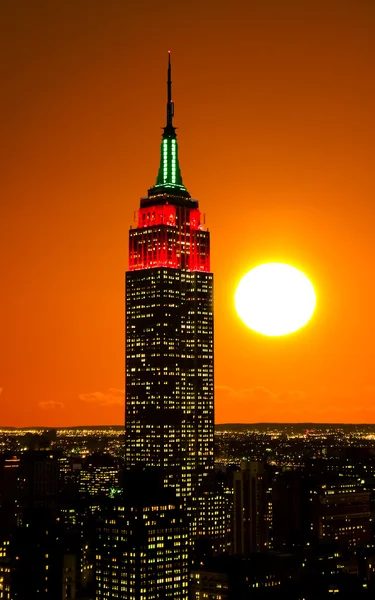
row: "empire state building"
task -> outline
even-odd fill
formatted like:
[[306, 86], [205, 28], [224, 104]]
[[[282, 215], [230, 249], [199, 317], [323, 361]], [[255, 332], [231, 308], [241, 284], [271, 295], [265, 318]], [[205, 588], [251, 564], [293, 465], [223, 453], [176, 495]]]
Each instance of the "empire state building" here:
[[173, 124], [174, 106], [172, 99], [171, 64], [169, 55], [167, 94], [167, 119], [162, 136], [160, 165], [155, 185], [149, 189], [146, 197], [141, 198], [137, 216], [137, 225], [129, 231], [129, 266], [126, 279], [126, 469], [142, 465], [162, 468], [165, 486], [173, 487], [190, 514], [199, 503], [200, 486], [213, 468], [214, 419], [213, 276], [210, 270], [210, 234], [203, 226], [198, 201], [192, 199], [183, 182], [179, 164], [176, 130]]

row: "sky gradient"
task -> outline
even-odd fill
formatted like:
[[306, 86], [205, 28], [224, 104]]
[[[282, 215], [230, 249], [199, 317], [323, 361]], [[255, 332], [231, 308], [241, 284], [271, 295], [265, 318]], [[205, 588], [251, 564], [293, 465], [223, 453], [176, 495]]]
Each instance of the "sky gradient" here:
[[[167, 49], [172, 51], [173, 95], [183, 181], [193, 198], [198, 199], [211, 233], [211, 264], [215, 277], [215, 360], [216, 422], [298, 421], [375, 423], [374, 315], [375, 211], [375, 3], [371, 0], [258, 0], [166, 2], [150, 0], [21, 0], [0, 2], [0, 119], [1, 125], [0, 176], [0, 426], [122, 424], [124, 417], [124, 273], [127, 267], [128, 232], [140, 199], [156, 181], [161, 133], [165, 118]], [[279, 339], [266, 338], [249, 331], [234, 313], [234, 292], [239, 279], [252, 267], [266, 261], [284, 261], [305, 271], [317, 290], [317, 311], [310, 324], [298, 333]]]

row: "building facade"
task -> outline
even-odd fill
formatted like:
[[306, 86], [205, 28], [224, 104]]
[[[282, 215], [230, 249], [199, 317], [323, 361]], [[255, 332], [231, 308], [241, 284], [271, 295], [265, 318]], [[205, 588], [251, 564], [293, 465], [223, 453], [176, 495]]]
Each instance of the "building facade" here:
[[246, 554], [254, 552], [261, 552], [267, 549], [269, 545], [269, 528], [270, 526], [268, 517], [269, 505], [267, 496], [268, 486], [268, 477], [267, 471], [263, 462], [255, 461], [243, 461], [241, 464], [241, 470], [233, 474], [234, 484], [233, 536], [233, 550], [234, 554]]
[[163, 478], [151, 471], [134, 469], [129, 475], [125, 490], [125, 496], [120, 502], [109, 499], [107, 509], [103, 513], [97, 527], [97, 538], [95, 562], [95, 579], [96, 587], [95, 600], [159, 600], [187, 600], [189, 579], [189, 531], [188, 524], [181, 502], [177, 503], [173, 491], [163, 487]]
[[183, 184], [179, 165], [176, 132], [173, 122], [174, 108], [171, 92], [171, 67], [169, 58], [167, 121], [162, 137], [160, 166], [156, 183], [141, 200], [135, 227], [129, 232], [129, 267], [126, 277], [126, 469], [144, 465], [163, 469], [165, 485], [173, 487], [177, 497], [182, 499], [185, 508], [193, 515], [198, 504], [199, 489], [213, 468], [214, 417], [213, 332], [213, 276], [210, 270], [210, 235], [203, 225], [197, 199], [193, 200]]
[[196, 557], [201, 556], [213, 556], [231, 552], [232, 512], [233, 514], [233, 490], [227, 483], [221, 473], [215, 472], [208, 483], [202, 487], [202, 493], [200, 493], [200, 504], [197, 522], [197, 539], [199, 542], [196, 546]]
[[311, 532], [316, 539], [336, 541], [338, 546], [350, 549], [354, 549], [362, 544], [370, 541], [371, 531], [371, 517], [370, 492], [356, 482], [343, 481], [339, 483], [323, 484], [310, 491], [311, 497]]

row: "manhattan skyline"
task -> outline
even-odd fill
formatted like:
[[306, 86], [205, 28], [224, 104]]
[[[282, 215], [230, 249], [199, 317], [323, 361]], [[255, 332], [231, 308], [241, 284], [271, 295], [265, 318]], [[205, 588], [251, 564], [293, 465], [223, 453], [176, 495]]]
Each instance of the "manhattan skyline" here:
[[[174, 99], [183, 177], [193, 198], [198, 198], [212, 235], [211, 268], [215, 275], [215, 390], [216, 422], [375, 422], [375, 378], [372, 372], [372, 343], [375, 333], [373, 310], [375, 288], [371, 278], [375, 258], [373, 180], [375, 126], [372, 107], [375, 99], [373, 76], [375, 8], [371, 2], [306, 2], [239, 3], [237, 10], [192, 2], [189, 10], [177, 7], [173, 14], [165, 7], [156, 9], [151, 2], [125, 7], [116, 2], [90, 4], [90, 10], [67, 3], [50, 8], [44, 3], [0, 6], [3, 85], [0, 101], [2, 138], [1, 241], [0, 382], [1, 426], [122, 424], [124, 411], [124, 274], [127, 264], [127, 233], [137, 200], [153, 184], [158, 163], [160, 125], [164, 114], [166, 50], [171, 49], [174, 69]], [[247, 330], [235, 313], [233, 298], [239, 279], [254, 265], [273, 260], [285, 261], [303, 270], [312, 279], [318, 295], [316, 314], [304, 330], [283, 339], [266, 339]]]

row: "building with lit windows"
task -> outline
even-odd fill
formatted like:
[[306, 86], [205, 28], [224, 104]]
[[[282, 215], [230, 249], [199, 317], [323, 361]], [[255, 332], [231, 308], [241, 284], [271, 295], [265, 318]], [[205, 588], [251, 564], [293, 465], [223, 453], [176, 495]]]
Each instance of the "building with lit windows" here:
[[13, 570], [10, 559], [9, 548], [9, 540], [0, 540], [0, 600], [11, 600], [11, 575]]
[[282, 592], [282, 580], [291, 573], [293, 566], [293, 559], [287, 555], [278, 555], [262, 553], [245, 556], [237, 556], [223, 555], [204, 559], [193, 565], [191, 576], [191, 592], [190, 599], [195, 600], [241, 600], [274, 598], [278, 600], [282, 598], [295, 597]]
[[21, 480], [20, 473], [20, 469], [21, 461], [19, 456], [16, 456], [4, 454], [0, 456], [0, 600], [11, 600], [11, 592], [12, 588], [11, 584], [14, 571], [13, 565], [11, 560], [10, 541], [12, 537], [12, 532], [19, 522], [20, 516], [20, 507], [19, 496]]
[[[214, 419], [213, 331], [213, 276], [210, 270], [210, 233], [204, 228], [197, 200], [192, 199], [182, 180], [179, 164], [176, 132], [173, 122], [174, 108], [171, 92], [171, 67], [169, 58], [167, 121], [162, 137], [160, 166], [156, 183], [141, 200], [135, 227], [129, 232], [129, 268], [126, 279], [126, 469], [142, 464], [163, 468], [165, 485], [172, 486], [178, 498], [182, 499], [189, 514], [194, 515], [199, 502], [199, 490], [207, 474], [213, 469]], [[197, 530], [193, 520], [193, 532]]]
[[342, 483], [323, 484], [310, 491], [311, 499], [311, 532], [315, 538], [334, 541], [341, 547], [352, 549], [370, 541], [371, 523], [370, 492], [356, 482], [343, 481]]
[[[15, 459], [5, 463], [8, 484], [13, 481], [14, 490], [8, 489], [6, 494], [9, 500], [16, 499], [16, 521], [12, 530], [7, 555], [9, 559], [10, 589], [10, 597], [19, 600], [31, 600], [38, 599], [53, 600], [57, 597], [61, 597], [61, 530], [58, 512], [58, 467], [56, 457], [52, 451], [36, 450], [28, 450], [20, 456], [19, 465]], [[18, 473], [17, 477], [13, 477], [12, 473]]]
[[175, 493], [170, 489], [164, 489], [163, 478], [151, 472], [129, 473], [125, 496], [122, 500], [109, 499], [107, 508], [98, 525], [95, 564], [95, 581], [96, 587], [95, 600], [158, 600], [187, 600], [189, 579], [188, 559], [189, 541], [188, 525], [181, 501], [176, 502]]
[[5, 540], [9, 539], [13, 528], [19, 523], [21, 518], [20, 495], [20, 491], [25, 477], [21, 477], [21, 461], [20, 456], [14, 456], [11, 454], [0, 456], [0, 544]]
[[79, 471], [79, 491], [81, 495], [86, 496], [110, 495], [112, 489], [117, 488], [119, 483], [119, 468], [115, 459], [107, 454], [92, 454], [85, 459]]
[[215, 477], [212, 477], [210, 482], [203, 486], [200, 493], [200, 504], [197, 522], [197, 539], [199, 542], [196, 546], [197, 553], [202, 556], [218, 555], [223, 553], [230, 552], [231, 548], [232, 515], [233, 511], [233, 491], [229, 486], [225, 485], [225, 481], [220, 480], [215, 472]]

